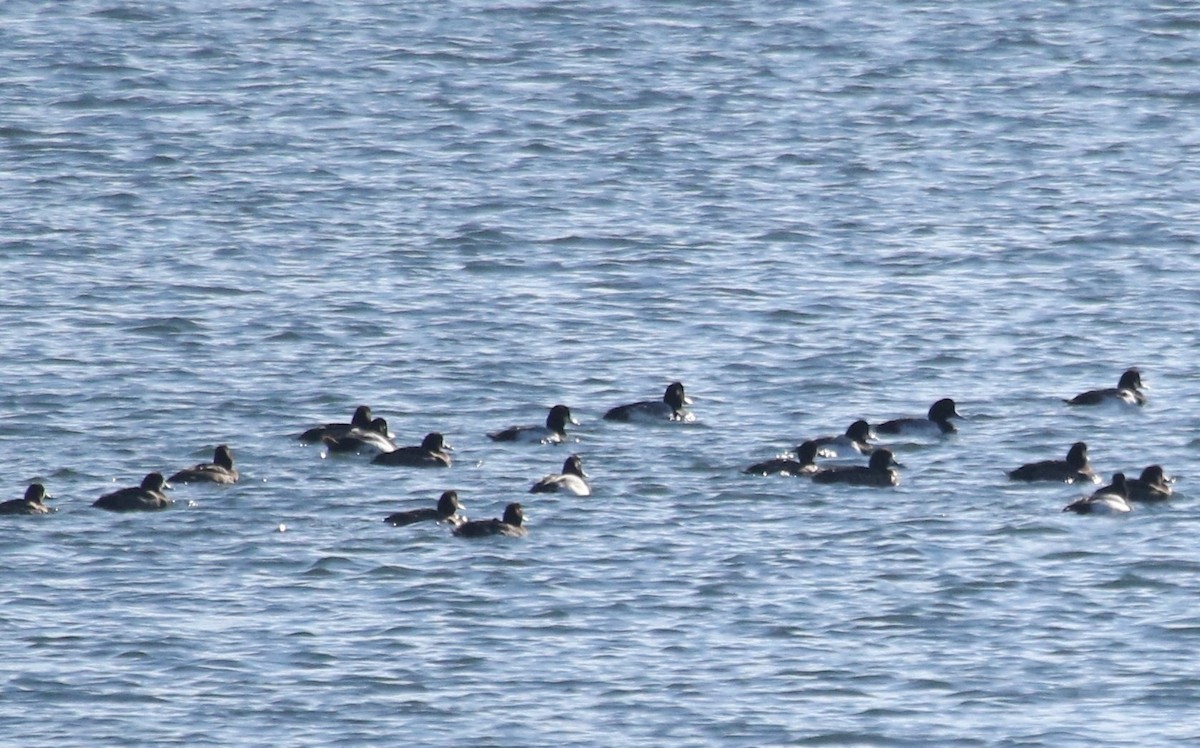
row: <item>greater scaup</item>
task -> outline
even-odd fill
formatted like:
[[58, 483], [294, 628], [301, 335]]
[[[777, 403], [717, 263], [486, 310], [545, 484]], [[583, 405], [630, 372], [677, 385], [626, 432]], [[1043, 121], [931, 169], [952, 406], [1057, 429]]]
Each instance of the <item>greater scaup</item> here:
[[549, 411], [544, 425], [512, 426], [500, 431], [489, 433], [488, 437], [495, 441], [555, 444], [563, 442], [566, 438], [565, 426], [569, 423], [575, 425], [579, 425], [578, 421], [573, 418], [570, 409], [565, 405], [559, 404], [552, 407]]
[[139, 486], [123, 488], [101, 496], [91, 506], [115, 512], [160, 510], [168, 507], [174, 502], [165, 495], [164, 490], [170, 487], [161, 473], [154, 472], [147, 475]]
[[1128, 491], [1126, 478], [1124, 474], [1118, 472], [1113, 475], [1112, 483], [1098, 490], [1088, 497], [1081, 498], [1064, 507], [1062, 511], [1068, 511], [1083, 514], [1103, 514], [1126, 513], [1131, 510], [1128, 500]]
[[401, 447], [389, 452], [383, 452], [374, 456], [371, 462], [375, 464], [398, 466], [429, 467], [451, 467], [451, 458], [448, 452], [452, 449], [441, 433], [432, 432], [427, 434], [419, 446], [409, 446]]
[[667, 387], [661, 400], [636, 402], [611, 408], [602, 416], [606, 420], [626, 422], [638, 420], [655, 421], [667, 420], [682, 421], [691, 421], [694, 417], [685, 407], [693, 402], [685, 393], [684, 385], [680, 382], [673, 382]]
[[904, 418], [891, 420], [878, 424], [875, 428], [876, 434], [923, 436], [953, 433], [957, 428], [948, 420], [953, 417], [961, 417], [957, 411], [955, 401], [949, 398], [943, 398], [932, 404], [926, 418]]
[[1172, 478], [1168, 477], [1161, 465], [1151, 465], [1144, 469], [1139, 478], [1127, 480], [1126, 485], [1128, 492], [1128, 497], [1131, 501], [1150, 502], [1166, 501], [1173, 495]]
[[340, 453], [353, 452], [363, 454], [371, 454], [394, 451], [397, 446], [390, 436], [387, 421], [381, 417], [375, 417], [366, 428], [353, 428], [340, 437], [327, 435], [321, 438], [329, 453]]
[[745, 473], [760, 475], [778, 474], [792, 476], [810, 476], [819, 470], [815, 462], [818, 451], [817, 443], [813, 440], [808, 440], [796, 447], [796, 459], [782, 458], [777, 458], [754, 464], [744, 470]]
[[466, 517], [458, 513], [463, 509], [459, 501], [458, 493], [453, 490], [447, 490], [440, 495], [436, 508], [422, 508], [394, 513], [385, 518], [384, 521], [394, 526], [403, 526], [424, 521], [446, 522], [452, 525], [456, 525], [466, 521]]
[[4, 501], [0, 505], [0, 515], [35, 515], [53, 513], [55, 509], [45, 504], [45, 500], [53, 498], [47, 493], [43, 483], [32, 483], [27, 488], [23, 498]]
[[528, 534], [527, 529], [523, 526], [524, 516], [521, 504], [517, 503], [510, 503], [505, 508], [502, 519], [497, 519], [470, 521], [457, 525], [453, 530], [454, 535], [471, 538], [498, 535], [513, 537], [523, 537]]
[[880, 447], [872, 452], [867, 466], [836, 466], [822, 469], [812, 475], [812, 481], [823, 484], [840, 483], [862, 486], [895, 486], [899, 484], [899, 476], [895, 468], [897, 464], [891, 451]]
[[583, 468], [582, 462], [578, 455], [571, 455], [564, 461], [561, 473], [545, 475], [528, 490], [532, 493], [547, 493], [565, 491], [578, 496], [590, 496], [591, 490], [585, 478], [589, 477]]
[[311, 444], [321, 442], [324, 436], [339, 437], [343, 436], [354, 428], [369, 428], [372, 420], [371, 409], [365, 405], [359, 405], [354, 412], [350, 423], [329, 423], [306, 430], [297, 438], [302, 442]]
[[1099, 405], [1111, 403], [1144, 406], [1148, 400], [1142, 390], [1147, 388], [1142, 382], [1139, 369], [1132, 368], [1127, 370], [1122, 374], [1116, 387], [1092, 390], [1081, 393], [1066, 401], [1069, 405]]
[[221, 444], [214, 449], [213, 463], [201, 463], [177, 472], [169, 478], [169, 482], [176, 483], [209, 482], [221, 484], [233, 484], [239, 480], [239, 472], [234, 466], [232, 454], [227, 445]]
[[873, 436], [869, 422], [860, 419], [852, 423], [843, 434], [832, 436], [824, 436], [813, 439], [818, 448], [818, 456], [832, 458], [842, 458], [856, 456], [863, 454], [869, 454], [873, 448], [867, 441]]
[[1008, 472], [1009, 479], [1024, 481], [1052, 481], [1072, 483], [1077, 482], [1097, 482], [1098, 478], [1089, 463], [1086, 442], [1079, 441], [1071, 446], [1064, 460], [1045, 460], [1026, 464]]

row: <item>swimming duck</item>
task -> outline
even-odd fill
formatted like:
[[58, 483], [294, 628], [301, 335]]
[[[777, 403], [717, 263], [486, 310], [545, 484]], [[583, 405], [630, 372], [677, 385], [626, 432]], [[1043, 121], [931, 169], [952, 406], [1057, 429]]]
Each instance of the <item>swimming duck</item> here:
[[232, 454], [227, 445], [221, 444], [215, 448], [212, 463], [201, 463], [177, 472], [169, 478], [169, 482], [176, 483], [209, 482], [221, 484], [233, 484], [239, 480], [239, 473], [234, 466]]
[[505, 508], [502, 519], [497, 519], [470, 521], [457, 525], [453, 530], [454, 535], [471, 538], [498, 535], [513, 537], [524, 537], [528, 535], [527, 529], [523, 525], [524, 516], [522, 506], [518, 503], [510, 503]]
[[325, 445], [329, 453], [341, 453], [350, 452], [370, 454], [393, 451], [398, 447], [390, 436], [387, 422], [384, 418], [375, 417], [366, 428], [353, 428], [340, 437], [328, 435], [323, 436], [321, 440]]
[[308, 429], [298, 437], [299, 441], [309, 444], [320, 442], [324, 436], [340, 437], [345, 435], [353, 428], [365, 429], [370, 427], [372, 419], [371, 409], [365, 405], [360, 405], [355, 409], [350, 423], [329, 423]]
[[1066, 401], [1069, 405], [1099, 405], [1112, 403], [1142, 406], [1146, 404], [1147, 400], [1146, 395], [1141, 391], [1146, 387], [1141, 380], [1140, 371], [1134, 367], [1127, 370], [1122, 374], [1116, 387], [1092, 390], [1081, 393]]
[[1062, 511], [1068, 511], [1083, 514], [1103, 514], [1126, 513], [1132, 510], [1128, 502], [1128, 490], [1125, 474], [1117, 472], [1113, 475], [1112, 483], [1098, 490], [1088, 497], [1081, 498], [1064, 507]]
[[1064, 460], [1045, 460], [1026, 464], [1008, 472], [1009, 479], [1024, 481], [1052, 481], [1072, 483], [1077, 482], [1096, 482], [1098, 478], [1089, 464], [1086, 443], [1081, 441], [1071, 446]]
[[891, 451], [881, 448], [872, 452], [867, 466], [838, 466], [822, 469], [812, 475], [812, 480], [818, 484], [843, 483], [861, 486], [895, 486], [899, 484], [899, 476], [894, 468], [897, 464]]
[[1165, 501], [1173, 495], [1172, 479], [1167, 476], [1161, 465], [1151, 465], [1144, 469], [1139, 478], [1126, 481], [1129, 501], [1151, 502]]
[[149, 511], [165, 509], [174, 503], [162, 492], [169, 487], [161, 473], [154, 472], [147, 475], [139, 486], [123, 488], [101, 496], [91, 505], [98, 508], [119, 512], [132, 511]]
[[442, 493], [435, 508], [424, 508], [393, 513], [383, 520], [394, 526], [403, 526], [424, 521], [446, 522], [454, 526], [466, 521], [466, 517], [458, 513], [463, 509], [456, 491], [449, 490]]
[[745, 469], [744, 473], [760, 475], [778, 474], [792, 476], [810, 476], [819, 470], [815, 462], [818, 451], [818, 446], [814, 440], [809, 440], [796, 447], [796, 459], [778, 458], [769, 460], [755, 464]]
[[579, 426], [579, 422], [572, 417], [570, 410], [566, 405], [558, 404], [550, 409], [544, 425], [512, 426], [503, 430], [487, 434], [493, 441], [555, 444], [563, 442], [566, 438], [565, 427], [568, 423]]
[[868, 439], [872, 438], [871, 428], [867, 421], [859, 419], [852, 423], [843, 434], [835, 436], [825, 436], [814, 439], [820, 456], [830, 458], [842, 458], [871, 453], [873, 447], [868, 444]]
[[581, 460], [578, 455], [571, 455], [564, 461], [561, 473], [545, 475], [528, 490], [532, 493], [547, 493], [565, 491], [578, 496], [589, 496], [591, 492], [585, 478], [589, 477], [583, 468]]
[[684, 407], [693, 401], [685, 393], [684, 385], [680, 382], [673, 382], [667, 387], [661, 400], [636, 402], [611, 408], [602, 416], [606, 420], [626, 422], [638, 420], [647, 421], [659, 421], [663, 420], [682, 421], [691, 421], [695, 417]]
[[374, 456], [372, 460], [373, 464], [400, 466], [427, 467], [451, 467], [451, 458], [448, 453], [452, 448], [445, 440], [442, 434], [435, 432], [428, 433], [419, 446], [409, 446], [401, 447], [389, 452], [383, 452]]
[[946, 434], [956, 432], [956, 427], [948, 420], [953, 417], [961, 417], [956, 410], [955, 401], [949, 398], [944, 398], [933, 403], [928, 412], [927, 418], [904, 418], [891, 420], [878, 424], [875, 428], [876, 434], [902, 435], [918, 436]]
[[27, 487], [23, 498], [4, 501], [0, 505], [0, 515], [32, 515], [53, 513], [55, 509], [45, 504], [45, 500], [52, 498], [47, 492], [43, 484], [39, 483], [33, 483]]

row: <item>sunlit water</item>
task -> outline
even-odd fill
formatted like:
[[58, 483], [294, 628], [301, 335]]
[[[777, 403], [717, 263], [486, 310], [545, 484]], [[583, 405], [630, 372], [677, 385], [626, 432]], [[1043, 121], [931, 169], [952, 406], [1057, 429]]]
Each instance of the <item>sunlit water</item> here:
[[[1196, 742], [1200, 514], [1195, 503], [1200, 201], [1196, 17], [1152, 3], [811, 4], [359, 2], [9, 3], [0, 6], [0, 429], [7, 499], [38, 479], [54, 494], [57, 515], [0, 518], [3, 735], [24, 745], [1145, 745]], [[903, 466], [897, 489], [855, 488], [741, 474], [741, 468], [855, 421], [917, 415], [945, 395], [959, 401], [960, 433], [942, 440], [892, 443]], [[1009, 484], [1005, 469], [1059, 456], [1082, 438], [1103, 475], [1160, 463], [1179, 478], [1177, 500], [1112, 519], [1061, 513], [1087, 487]], [[383, 467], [295, 442], [304, 427], [345, 418], [362, 402], [386, 419], [402, 444], [442, 430], [458, 448], [449, 472]], [[102, 492], [208, 459], [217, 443], [231, 445], [244, 479], [235, 487], [176, 486], [173, 510], [114, 516], [89, 506]], [[392, 528], [380, 520], [397, 509], [430, 506], [443, 489], [457, 488], [472, 518], [498, 516], [510, 500], [525, 505], [530, 537], [467, 542], [434, 525]], [[608, 406], [657, 396], [675, 379], [695, 398], [696, 423], [637, 426], [601, 421]], [[580, 419], [568, 446], [497, 445], [485, 432], [539, 420], [559, 401]], [[1062, 398], [1105, 385], [1136, 364], [1151, 387], [1145, 409], [1068, 409]], [[574, 451], [593, 477], [590, 499], [525, 493]]]

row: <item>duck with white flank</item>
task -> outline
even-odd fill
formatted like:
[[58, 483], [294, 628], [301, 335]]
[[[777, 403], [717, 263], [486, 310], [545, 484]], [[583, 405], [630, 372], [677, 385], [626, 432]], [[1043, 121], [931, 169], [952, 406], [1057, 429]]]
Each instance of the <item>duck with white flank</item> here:
[[685, 393], [684, 385], [680, 382], [673, 382], [667, 387], [661, 400], [636, 402], [618, 406], [610, 409], [602, 416], [606, 420], [623, 422], [638, 421], [692, 421], [695, 417], [685, 408], [693, 402]]
[[1125, 474], [1118, 472], [1113, 475], [1112, 483], [1098, 490], [1089, 496], [1079, 499], [1064, 507], [1062, 511], [1083, 514], [1113, 514], [1128, 513], [1131, 509], [1128, 499], [1128, 490]]
[[544, 425], [511, 426], [503, 430], [487, 434], [493, 441], [552, 444], [558, 444], [566, 440], [566, 433], [565, 428], [567, 424], [579, 425], [578, 421], [573, 418], [570, 409], [565, 405], [559, 404], [552, 407], [549, 411]]
[[582, 462], [578, 455], [571, 455], [564, 461], [561, 472], [556, 474], [548, 474], [532, 485], [529, 491], [533, 493], [550, 493], [564, 491], [579, 496], [588, 496], [592, 493], [586, 480], [589, 476], [583, 469]]
[[1093, 405], [1118, 404], [1142, 406], [1146, 404], [1147, 398], [1142, 389], [1149, 389], [1143, 383], [1138, 369], [1132, 368], [1125, 371], [1121, 376], [1116, 387], [1091, 390], [1081, 393], [1066, 401], [1070, 405]]

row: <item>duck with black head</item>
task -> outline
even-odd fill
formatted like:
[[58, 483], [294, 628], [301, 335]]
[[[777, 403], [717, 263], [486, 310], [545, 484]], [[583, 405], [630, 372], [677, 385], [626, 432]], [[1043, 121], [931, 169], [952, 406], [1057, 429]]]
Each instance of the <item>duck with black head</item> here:
[[298, 436], [298, 440], [307, 444], [320, 443], [325, 436], [338, 437], [344, 436], [354, 428], [366, 429], [370, 427], [372, 419], [371, 409], [365, 405], [360, 405], [355, 410], [349, 423], [328, 423], [308, 429]]
[[826, 484], [839, 483], [860, 486], [887, 487], [899, 485], [899, 474], [895, 469], [898, 465], [891, 450], [883, 448], [872, 451], [867, 466], [837, 466], [822, 469], [812, 475], [812, 482]]
[[145, 511], [153, 511], [165, 509], [173, 504], [172, 500], [166, 496], [165, 490], [171, 488], [161, 473], [154, 472], [147, 475], [139, 486], [128, 487], [103, 495], [93, 502], [92, 506], [114, 512]]
[[1113, 475], [1111, 484], [1099, 489], [1089, 496], [1081, 498], [1064, 507], [1062, 512], [1072, 512], [1080, 514], [1121, 514], [1131, 512], [1131, 507], [1127, 500], [1129, 496], [1126, 477], [1123, 473], [1118, 472]]
[[746, 468], [743, 472], [748, 474], [761, 475], [810, 476], [818, 472], [819, 468], [815, 462], [818, 452], [818, 446], [814, 440], [808, 440], [797, 446], [795, 450], [796, 455], [795, 459], [784, 457], [776, 458], [757, 463]]
[[452, 461], [449, 453], [452, 449], [440, 432], [431, 432], [425, 436], [421, 444], [401, 447], [389, 452], [383, 452], [373, 456], [372, 463], [381, 465], [419, 467], [450, 467]]
[[691, 398], [687, 396], [684, 385], [677, 381], [669, 384], [660, 400], [639, 401], [614, 407], [608, 410], [602, 417], [606, 420], [622, 422], [641, 421], [649, 422], [658, 421], [693, 421], [695, 416], [685, 406], [692, 404]]
[[380, 416], [373, 419], [367, 428], [361, 428], [355, 427], [342, 436], [338, 437], [327, 435], [322, 437], [322, 441], [325, 445], [328, 454], [337, 453], [376, 454], [395, 450], [397, 446], [390, 436], [387, 421]]
[[589, 496], [591, 492], [590, 487], [587, 481], [588, 475], [585, 471], [580, 456], [572, 454], [564, 461], [561, 472], [548, 474], [533, 484], [528, 492], [535, 493], [546, 493], [565, 492], [580, 496]]
[[520, 503], [511, 503], [506, 506], [501, 519], [478, 520], [465, 522], [456, 526], [453, 530], [453, 534], [460, 537], [475, 538], [493, 536], [524, 537], [528, 535], [527, 529], [523, 526], [524, 514]]
[[1140, 370], [1131, 367], [1121, 375], [1116, 387], [1096, 389], [1083, 392], [1065, 401], [1068, 405], [1083, 406], [1090, 406], [1111, 404], [1122, 405], [1143, 406], [1147, 403], [1147, 398], [1143, 390], [1148, 388], [1142, 381]]
[[487, 434], [492, 441], [551, 444], [563, 443], [567, 439], [566, 428], [568, 424], [579, 425], [578, 421], [574, 419], [568, 406], [557, 404], [550, 409], [546, 418], [544, 425], [511, 426], [505, 429]]
[[52, 513], [56, 510], [45, 503], [46, 500], [53, 498], [47, 492], [43, 483], [32, 483], [26, 489], [23, 498], [8, 500], [0, 503], [0, 515], [42, 515]]
[[1157, 464], [1146, 467], [1137, 479], [1130, 479], [1126, 481], [1129, 500], [1149, 503], [1165, 501], [1171, 498], [1173, 494], [1173, 478], [1168, 476], [1162, 466]]
[[1039, 481], [1048, 481], [1074, 483], [1079, 482], [1095, 483], [1099, 480], [1089, 462], [1087, 443], [1080, 441], [1071, 445], [1064, 460], [1044, 460], [1025, 464], [1008, 472], [1008, 477], [1013, 480], [1030, 482]]
[[394, 526], [403, 526], [426, 521], [442, 522], [455, 526], [467, 520], [465, 516], [459, 513], [463, 510], [457, 491], [447, 490], [442, 493], [435, 507], [428, 507], [397, 512], [386, 517], [384, 521]]
[[178, 471], [167, 480], [171, 483], [190, 483], [207, 482], [228, 485], [238, 482], [240, 475], [234, 465], [232, 453], [227, 445], [221, 444], [214, 449], [213, 461], [209, 463], [202, 463]]
[[911, 436], [935, 436], [954, 433], [958, 430], [950, 421], [951, 418], [962, 418], [956, 409], [956, 402], [950, 398], [944, 398], [932, 403], [925, 418], [912, 417], [889, 420], [875, 426], [875, 434]]

